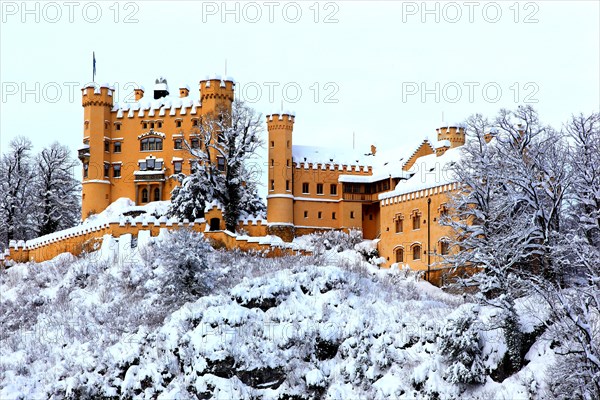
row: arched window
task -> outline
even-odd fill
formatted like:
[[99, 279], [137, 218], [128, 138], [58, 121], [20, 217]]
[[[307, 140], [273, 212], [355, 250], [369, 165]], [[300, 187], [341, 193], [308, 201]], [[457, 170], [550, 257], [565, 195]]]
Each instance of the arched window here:
[[399, 263], [403, 263], [404, 261], [404, 249], [402, 248], [398, 248], [395, 252], [396, 258], [396, 262]]
[[142, 191], [142, 203], [147, 203], [148, 201], [148, 191], [145, 187]]
[[140, 149], [141, 151], [145, 151], [162, 150], [163, 148], [163, 142], [161, 138], [157, 138], [151, 137], [150, 138], [146, 138], [141, 140], [140, 143]]
[[417, 244], [418, 245], [414, 245], [412, 249], [413, 253], [413, 260], [420, 260], [421, 258], [421, 246]]
[[155, 188], [154, 191], [154, 201], [160, 201], [160, 192], [159, 188]]

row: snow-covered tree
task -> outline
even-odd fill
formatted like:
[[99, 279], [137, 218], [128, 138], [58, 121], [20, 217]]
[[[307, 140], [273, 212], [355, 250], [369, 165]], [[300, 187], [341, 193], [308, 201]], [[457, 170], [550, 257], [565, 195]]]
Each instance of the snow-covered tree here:
[[213, 251], [211, 247], [201, 234], [187, 229], [180, 229], [173, 232], [158, 242], [154, 250], [155, 264], [161, 270], [155, 274], [161, 279], [161, 294], [164, 298], [162, 302], [168, 302], [168, 299], [173, 299], [173, 302], [190, 300], [194, 300], [209, 293], [214, 288], [215, 280], [214, 269], [209, 262], [209, 255]]
[[31, 214], [33, 202], [31, 196], [32, 168], [30, 152], [32, 148], [31, 141], [24, 137], [16, 137], [10, 142], [8, 153], [3, 155], [0, 160], [0, 245], [6, 247], [11, 239], [25, 240], [33, 237]]
[[197, 217], [203, 215], [203, 202], [215, 200], [219, 201], [224, 207], [223, 213], [227, 229], [235, 232], [240, 214], [263, 212], [265, 207], [257, 192], [257, 182], [248, 167], [248, 162], [255, 154], [257, 149], [262, 145], [261, 134], [264, 129], [261, 115], [241, 101], [237, 100], [233, 102], [231, 111], [223, 109], [214, 114], [207, 115], [200, 122], [196, 133], [200, 143], [198, 147], [188, 145], [189, 150], [196, 158], [198, 169], [193, 175], [182, 180], [182, 185], [172, 193], [172, 203], [171, 214], [190, 219], [192, 215]]
[[[484, 303], [500, 308], [512, 371], [522, 366], [523, 340], [514, 301], [529, 292], [533, 276], [555, 281], [560, 271], [553, 262], [552, 250], [558, 241], [565, 191], [570, 184], [570, 173], [566, 166], [568, 149], [559, 132], [541, 124], [536, 111], [528, 105], [514, 111], [502, 110], [492, 123], [478, 114], [467, 121], [468, 140], [464, 147], [464, 157], [452, 168], [461, 187], [452, 200], [452, 208], [457, 212], [442, 222], [453, 228], [456, 253], [445, 260], [455, 267], [471, 266], [478, 272], [464, 282], [477, 286], [479, 299]], [[487, 142], [488, 134], [493, 134], [494, 140]]]
[[438, 350], [449, 364], [443, 377], [452, 383], [471, 384], [484, 383], [486, 379], [487, 374], [482, 355], [483, 341], [480, 335], [480, 327], [477, 323], [478, 308], [475, 307], [469, 310], [464, 310], [460, 314], [449, 319], [442, 328], [438, 341], [439, 346]]
[[553, 249], [553, 257], [558, 268], [565, 271], [565, 279], [556, 282], [536, 281], [539, 295], [546, 299], [552, 314], [554, 323], [550, 328], [553, 339], [559, 344], [556, 351], [559, 356], [551, 372], [551, 389], [556, 398], [570, 398], [593, 399], [600, 398], [600, 114], [594, 113], [588, 116], [581, 115], [575, 116], [566, 124], [565, 131], [572, 142], [572, 149], [569, 154], [568, 165], [573, 175], [572, 183], [568, 195], [568, 206], [565, 210], [570, 217], [563, 228], [559, 243]]
[[33, 184], [33, 195], [35, 206], [36, 234], [40, 236], [73, 226], [79, 221], [81, 206], [79, 193], [81, 184], [73, 177], [73, 170], [78, 163], [69, 155], [69, 149], [55, 141], [50, 147], [44, 149], [37, 155], [34, 166], [35, 176]]

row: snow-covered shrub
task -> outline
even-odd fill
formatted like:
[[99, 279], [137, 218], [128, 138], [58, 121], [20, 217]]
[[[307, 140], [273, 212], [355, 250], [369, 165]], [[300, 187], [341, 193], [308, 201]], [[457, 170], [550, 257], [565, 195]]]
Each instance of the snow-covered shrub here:
[[154, 248], [156, 260], [155, 266], [160, 270], [156, 274], [162, 287], [162, 294], [168, 297], [190, 300], [209, 294], [214, 287], [216, 274], [209, 262], [209, 255], [213, 250], [202, 234], [186, 229], [179, 229], [168, 234], [161, 240], [157, 241]]
[[438, 339], [439, 351], [443, 356], [448, 365], [444, 376], [449, 382], [467, 384], [484, 383], [486, 379], [486, 371], [482, 359], [482, 341], [480, 335], [480, 326], [478, 326], [477, 319], [478, 310], [475, 308], [469, 310], [463, 308], [461, 312], [449, 318], [441, 331]]

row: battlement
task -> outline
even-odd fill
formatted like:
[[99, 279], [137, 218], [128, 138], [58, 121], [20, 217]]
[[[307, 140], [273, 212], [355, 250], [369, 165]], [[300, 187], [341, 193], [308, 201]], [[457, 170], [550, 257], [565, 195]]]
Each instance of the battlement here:
[[289, 130], [289, 131], [293, 130], [293, 126], [295, 122], [295, 115], [291, 112], [282, 112], [281, 114], [277, 113], [271, 114], [266, 116], [266, 119], [268, 130], [274, 131], [275, 130]]
[[464, 126], [458, 124], [453, 126], [446, 126], [436, 129], [438, 141], [449, 141], [451, 145], [450, 147], [456, 147], [461, 146], [465, 144], [465, 130]]
[[368, 176], [373, 174], [372, 166], [358, 165], [352, 165], [333, 163], [319, 163], [307, 162], [299, 161], [301, 162], [294, 161], [293, 164], [296, 169], [304, 169], [321, 170], [340, 171], [344, 174], [349, 174], [366, 175]]
[[216, 99], [233, 101], [234, 99], [235, 80], [229, 77], [223, 78], [219, 75], [212, 77], [207, 77], [199, 82], [200, 96], [201, 102], [210, 99]]
[[82, 107], [93, 106], [99, 106], [112, 107], [113, 103], [113, 98], [114, 88], [107, 84], [98, 85], [96, 84], [89, 84], [82, 88]]

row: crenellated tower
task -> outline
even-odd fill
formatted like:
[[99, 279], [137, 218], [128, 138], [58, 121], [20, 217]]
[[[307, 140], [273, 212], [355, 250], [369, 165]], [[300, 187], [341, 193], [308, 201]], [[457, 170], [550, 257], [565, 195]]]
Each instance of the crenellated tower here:
[[199, 84], [200, 98], [202, 106], [203, 114], [214, 113], [222, 109], [231, 110], [231, 107], [234, 100], [234, 94], [235, 84], [234, 80], [230, 78], [222, 79], [218, 77], [202, 79]]
[[[437, 156], [443, 155], [445, 151], [451, 148], [459, 147], [465, 144], [465, 131], [464, 127], [460, 126], [447, 126], [436, 129], [437, 133], [438, 145], [436, 151]], [[440, 144], [440, 142], [444, 141], [448, 141], [450, 146]]]
[[111, 119], [111, 110], [113, 106], [113, 89], [107, 85], [96, 86], [88, 85], [82, 89], [82, 105], [84, 109], [84, 128], [83, 139], [84, 147], [79, 150], [78, 155], [83, 165], [82, 198], [82, 219], [86, 218], [92, 213], [103, 211], [110, 203], [111, 184], [108, 178], [108, 171], [110, 164], [110, 153], [105, 150], [105, 138], [110, 135]]
[[269, 225], [269, 233], [280, 236], [286, 241], [291, 241], [294, 236], [294, 218], [293, 207], [294, 201], [292, 175], [292, 136], [295, 117], [291, 112], [267, 115], [268, 139], [268, 184], [267, 207], [267, 218]]

